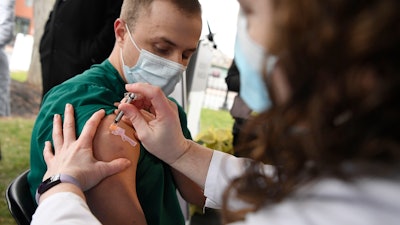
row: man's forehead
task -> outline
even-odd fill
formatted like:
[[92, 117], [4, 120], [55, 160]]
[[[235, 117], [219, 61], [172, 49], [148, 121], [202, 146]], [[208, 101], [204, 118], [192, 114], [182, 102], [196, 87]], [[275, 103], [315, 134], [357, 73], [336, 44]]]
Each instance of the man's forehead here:
[[201, 14], [197, 15], [189, 15], [176, 8], [172, 3], [163, 9], [159, 9], [162, 5], [163, 1], [154, 1], [147, 12], [142, 12], [140, 16], [137, 19], [133, 33], [136, 35], [145, 36], [147, 40], [166, 43], [173, 46], [179, 46], [180, 48], [191, 49], [196, 49], [201, 32], [202, 24]]
[[162, 11], [168, 14], [173, 11], [175, 16], [177, 14], [184, 15], [187, 17], [201, 17], [201, 8], [197, 13], [190, 10], [193, 10], [188, 8], [187, 8], [176, 5], [179, 3], [174, 3], [174, 1], [154, 0], [149, 4], [143, 5], [142, 6], [139, 11], [138, 15], [139, 19], [141, 17], [146, 17], [150, 15], [160, 15]]
[[161, 43], [169, 45], [173, 47], [181, 47], [188, 51], [195, 51], [197, 48], [198, 41], [193, 41], [193, 43], [191, 43], [186, 40], [178, 39], [180, 40], [173, 39], [167, 36], [163, 35], [156, 35], [152, 34], [154, 35], [149, 35], [148, 38], [149, 41], [155, 43]]

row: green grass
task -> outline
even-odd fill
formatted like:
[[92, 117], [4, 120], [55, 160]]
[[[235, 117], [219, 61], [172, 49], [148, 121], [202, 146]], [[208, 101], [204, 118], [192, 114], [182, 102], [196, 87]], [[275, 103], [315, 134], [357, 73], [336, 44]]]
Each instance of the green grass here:
[[206, 109], [204, 107], [201, 112], [200, 119], [200, 132], [201, 132], [210, 128], [214, 128], [225, 129], [231, 130], [233, 125], [234, 121], [229, 112], [230, 111]]
[[25, 82], [27, 79], [27, 71], [11, 71], [11, 78], [14, 80], [21, 82]]
[[[5, 199], [5, 191], [10, 182], [19, 174], [28, 168], [29, 168], [29, 150], [31, 133], [34, 121], [34, 119], [10, 118], [0, 118], [0, 138], [2, 158], [0, 162], [0, 190], [1, 194], [0, 209], [0, 224], [5, 225], [16, 225], [12, 217], [9, 213]], [[219, 111], [207, 109], [203, 109], [201, 113], [201, 122], [200, 120], [201, 131], [211, 128], [218, 128], [230, 130], [233, 124], [233, 120], [228, 111]]]
[[10, 182], [19, 174], [28, 168], [29, 168], [29, 149], [31, 133], [34, 121], [33, 119], [11, 118], [2, 118], [0, 121], [0, 142], [2, 157], [0, 164], [0, 190], [1, 194], [0, 209], [0, 224], [7, 225], [17, 224], [9, 213], [5, 199], [5, 191]]

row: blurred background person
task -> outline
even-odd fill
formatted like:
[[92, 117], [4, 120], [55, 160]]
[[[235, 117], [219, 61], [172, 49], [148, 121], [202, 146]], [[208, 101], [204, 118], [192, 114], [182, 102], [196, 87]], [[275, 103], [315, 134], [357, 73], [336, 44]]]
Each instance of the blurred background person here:
[[11, 41], [13, 36], [14, 20], [14, 14], [15, 0], [1, 0], [0, 3], [0, 117], [5, 116], [10, 116], [10, 73], [8, 57], [5, 51], [5, 46]]
[[56, 0], [45, 26], [44, 32], [40, 42], [39, 50], [42, 72], [42, 86], [43, 92], [42, 97], [53, 87], [78, 74], [80, 74], [94, 64], [98, 64], [104, 61], [109, 55], [114, 47], [115, 37], [113, 27], [114, 22], [119, 16], [123, 0]]

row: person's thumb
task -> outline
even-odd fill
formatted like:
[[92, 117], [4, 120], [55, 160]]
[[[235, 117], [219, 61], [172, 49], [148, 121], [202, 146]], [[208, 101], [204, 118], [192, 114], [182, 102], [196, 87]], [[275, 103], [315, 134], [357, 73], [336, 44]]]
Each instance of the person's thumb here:
[[102, 162], [103, 164], [103, 174], [104, 178], [115, 174], [122, 171], [127, 168], [131, 165], [131, 161], [125, 158], [117, 158], [119, 159], [115, 159], [109, 162]]
[[[110, 176], [122, 171], [130, 166], [131, 162], [127, 159], [123, 158], [119, 158], [109, 162], [99, 161], [95, 162], [95, 167], [90, 169], [90, 170], [83, 174], [80, 175], [82, 175], [80, 179], [79, 180], [83, 191], [86, 191], [90, 189], [99, 183], [104, 179]], [[78, 177], [80, 176], [75, 176]]]

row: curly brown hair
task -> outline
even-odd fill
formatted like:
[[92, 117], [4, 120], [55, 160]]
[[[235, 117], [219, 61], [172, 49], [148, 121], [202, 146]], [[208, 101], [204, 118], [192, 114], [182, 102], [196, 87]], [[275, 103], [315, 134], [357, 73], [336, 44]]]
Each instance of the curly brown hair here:
[[[286, 198], [302, 185], [322, 177], [333, 177], [349, 181], [359, 176], [386, 176], [390, 172], [399, 171], [400, 157], [400, 0], [272, 0], [274, 9], [274, 36], [269, 50], [279, 56], [279, 67], [283, 69], [291, 91], [289, 99], [283, 104], [276, 104], [268, 111], [258, 115], [248, 123], [241, 137], [237, 151], [246, 156], [255, 159], [242, 176], [234, 180], [226, 192], [223, 211], [226, 222], [242, 218], [246, 212], [230, 212], [226, 205], [229, 198], [233, 195], [251, 204], [250, 210], [256, 210], [263, 206], [279, 202]], [[261, 173], [259, 162], [275, 165], [276, 170], [273, 177]]]

